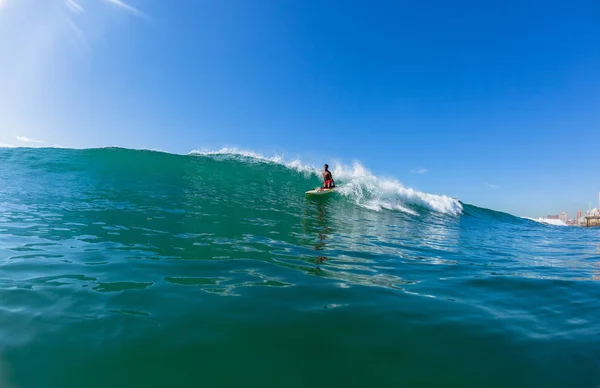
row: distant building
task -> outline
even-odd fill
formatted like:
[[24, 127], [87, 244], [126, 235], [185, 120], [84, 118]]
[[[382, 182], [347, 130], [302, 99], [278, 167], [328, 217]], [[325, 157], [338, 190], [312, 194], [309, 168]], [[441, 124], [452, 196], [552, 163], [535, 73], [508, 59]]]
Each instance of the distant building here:
[[550, 219], [554, 219], [558, 220], [559, 219], [559, 215], [549, 215], [545, 218]]
[[568, 223], [568, 214], [567, 212], [563, 212], [559, 214], [558, 219], [559, 219], [565, 223]]
[[577, 214], [577, 222], [580, 223], [583, 221], [582, 211], [580, 209]]

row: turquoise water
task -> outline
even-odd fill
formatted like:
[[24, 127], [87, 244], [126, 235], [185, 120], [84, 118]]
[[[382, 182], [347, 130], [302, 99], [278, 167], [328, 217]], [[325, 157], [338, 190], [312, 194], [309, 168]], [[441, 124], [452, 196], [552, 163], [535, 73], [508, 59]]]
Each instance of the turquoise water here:
[[180, 155], [119, 149], [68, 150], [64, 149], [0, 149], [0, 387], [124, 387], [137, 386], [268, 387], [399, 386], [456, 387], [599, 387], [600, 378], [600, 230], [549, 226], [459, 202], [452, 198], [416, 192], [391, 180], [377, 179], [361, 166], [337, 166], [333, 173], [341, 192], [316, 200], [306, 199], [303, 192], [320, 184], [314, 169], [301, 163], [237, 153]]

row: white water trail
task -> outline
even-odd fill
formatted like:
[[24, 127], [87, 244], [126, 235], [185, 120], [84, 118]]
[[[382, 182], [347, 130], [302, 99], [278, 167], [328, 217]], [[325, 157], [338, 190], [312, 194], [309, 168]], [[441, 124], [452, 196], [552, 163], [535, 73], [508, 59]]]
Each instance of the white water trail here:
[[523, 218], [540, 223], [549, 225], [558, 226], [568, 226], [565, 222], [559, 219], [555, 219], [541, 218], [543, 217], [537, 218], [523, 217]]

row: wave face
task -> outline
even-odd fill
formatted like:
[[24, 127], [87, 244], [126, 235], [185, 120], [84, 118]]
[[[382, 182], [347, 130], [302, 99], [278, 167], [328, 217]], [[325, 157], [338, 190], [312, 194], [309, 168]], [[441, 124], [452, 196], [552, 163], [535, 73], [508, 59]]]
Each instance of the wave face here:
[[[449, 379], [461, 386], [559, 385], [568, 386], [597, 385], [598, 369], [590, 367], [600, 350], [597, 340], [599, 258], [597, 229], [560, 228], [463, 203], [447, 196], [418, 192], [393, 179], [378, 177], [358, 162], [350, 166], [330, 163], [339, 191], [324, 198], [307, 199], [303, 192], [321, 185], [318, 168], [300, 161], [236, 150], [195, 151], [185, 156], [153, 151], [112, 148], [79, 150], [0, 148], [0, 322], [0, 386], [70, 386], [109, 385], [118, 380], [144, 385], [213, 386], [319, 386], [418, 385], [447, 386]], [[305, 374], [307, 365], [328, 365]], [[571, 349], [570, 361], [563, 359], [565, 348]], [[482, 351], [491, 360], [481, 364]]]
[[[344, 197], [362, 207], [377, 211], [384, 209], [402, 211], [414, 215], [419, 215], [414, 207], [421, 207], [446, 214], [459, 215], [462, 211], [462, 206], [458, 200], [444, 196], [423, 193], [405, 187], [394, 179], [377, 177], [359, 163], [355, 162], [351, 167], [340, 164], [332, 164], [330, 168], [339, 188], [339, 193]], [[266, 157], [257, 153], [240, 150], [224, 148], [218, 151], [193, 151], [189, 155], [212, 157], [224, 161], [254, 165], [259, 162], [283, 166], [302, 174], [306, 177], [306, 181], [293, 188], [300, 192], [306, 191], [306, 188], [318, 187], [321, 183], [320, 178], [320, 169], [297, 160], [287, 161], [281, 156]], [[286, 182], [288, 171], [282, 171], [281, 181]]]

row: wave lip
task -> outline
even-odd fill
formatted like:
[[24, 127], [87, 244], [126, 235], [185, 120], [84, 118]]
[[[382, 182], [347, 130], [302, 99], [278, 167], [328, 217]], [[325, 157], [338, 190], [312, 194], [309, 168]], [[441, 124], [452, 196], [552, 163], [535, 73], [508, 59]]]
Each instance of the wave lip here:
[[278, 164], [297, 171], [301, 173], [310, 175], [318, 173], [318, 169], [310, 164], [306, 164], [297, 159], [291, 160], [286, 160], [282, 155], [276, 155], [268, 157], [256, 152], [234, 148], [225, 147], [218, 150], [193, 150], [187, 155], [197, 156], [222, 157], [236, 159], [250, 159], [263, 162]]

